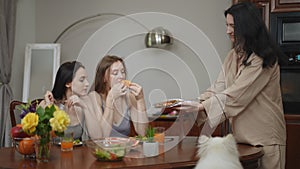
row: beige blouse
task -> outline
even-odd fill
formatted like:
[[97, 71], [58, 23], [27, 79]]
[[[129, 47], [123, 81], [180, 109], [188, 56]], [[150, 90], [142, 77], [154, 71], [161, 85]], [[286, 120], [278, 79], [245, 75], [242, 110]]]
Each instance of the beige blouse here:
[[[232, 49], [225, 59], [223, 66], [223, 70], [219, 75], [214, 84], [203, 93], [200, 97], [207, 113], [207, 121], [210, 127], [215, 127], [227, 118], [230, 118], [232, 126], [232, 131], [238, 143], [247, 143], [253, 145], [271, 145], [275, 144], [284, 145], [286, 144], [286, 131], [280, 87], [280, 69], [277, 63], [272, 68], [262, 68], [263, 60], [255, 54], [253, 53], [248, 60], [251, 64], [248, 67], [243, 65], [240, 57]], [[198, 117], [198, 122], [203, 122], [205, 118], [203, 115]]]

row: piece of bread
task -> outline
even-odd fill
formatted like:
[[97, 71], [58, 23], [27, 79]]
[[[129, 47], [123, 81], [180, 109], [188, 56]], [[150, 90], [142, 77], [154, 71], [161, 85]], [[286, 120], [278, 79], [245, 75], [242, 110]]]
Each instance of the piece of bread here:
[[122, 80], [122, 83], [127, 87], [129, 87], [131, 83], [129, 80]]

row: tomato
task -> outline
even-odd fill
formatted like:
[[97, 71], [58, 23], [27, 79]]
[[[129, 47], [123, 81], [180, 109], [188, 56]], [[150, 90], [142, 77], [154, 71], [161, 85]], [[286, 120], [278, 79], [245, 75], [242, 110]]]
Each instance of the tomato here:
[[111, 153], [110, 154], [110, 160], [116, 160], [117, 158], [117, 156], [115, 154]]
[[30, 155], [34, 153], [35, 152], [34, 145], [34, 140], [30, 138], [25, 138], [23, 139], [19, 142], [18, 149], [19, 152], [24, 155]]

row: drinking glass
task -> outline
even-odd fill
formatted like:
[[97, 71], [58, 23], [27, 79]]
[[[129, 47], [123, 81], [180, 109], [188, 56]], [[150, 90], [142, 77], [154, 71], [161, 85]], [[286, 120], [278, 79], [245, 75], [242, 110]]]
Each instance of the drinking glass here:
[[163, 127], [154, 127], [154, 140], [160, 143], [161, 144], [165, 143], [164, 142], [165, 134], [165, 128]]
[[61, 137], [61, 151], [72, 151], [73, 149], [73, 140], [74, 142], [73, 134], [74, 136], [73, 132], [65, 132], [63, 137]]

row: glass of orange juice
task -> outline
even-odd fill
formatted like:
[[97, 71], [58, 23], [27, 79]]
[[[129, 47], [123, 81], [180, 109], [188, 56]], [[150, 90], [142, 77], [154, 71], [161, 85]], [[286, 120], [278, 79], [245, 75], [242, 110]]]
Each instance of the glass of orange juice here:
[[72, 151], [73, 149], [73, 143], [74, 139], [73, 136], [73, 132], [66, 132], [65, 131], [64, 136], [61, 137], [61, 151]]
[[154, 127], [154, 140], [160, 143], [161, 144], [165, 143], [164, 142], [165, 134], [165, 128], [163, 127]]

